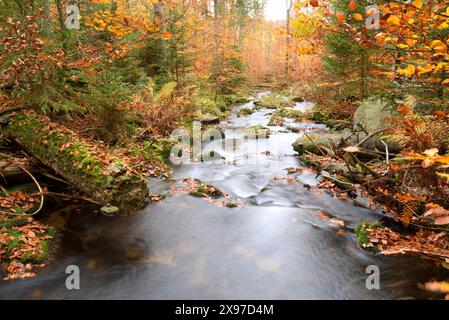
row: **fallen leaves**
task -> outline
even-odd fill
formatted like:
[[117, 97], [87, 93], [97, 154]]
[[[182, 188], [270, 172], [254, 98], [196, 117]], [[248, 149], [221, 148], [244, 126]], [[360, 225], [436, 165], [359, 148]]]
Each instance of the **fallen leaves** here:
[[443, 260], [449, 258], [448, 240], [449, 240], [446, 232], [437, 232], [426, 230], [421, 230], [413, 234], [403, 235], [383, 226], [382, 228], [367, 228], [369, 242], [368, 247], [376, 247], [383, 255], [417, 255], [440, 259]]
[[437, 225], [445, 225], [449, 224], [449, 210], [447, 210], [441, 207], [436, 207], [438, 208], [432, 208], [425, 212], [423, 216], [424, 217], [430, 217], [434, 218], [434, 224]]
[[423, 289], [433, 292], [444, 293], [449, 293], [449, 282], [441, 281], [443, 282], [435, 281], [431, 281], [433, 282], [428, 282], [423, 285]]
[[25, 194], [21, 192], [10, 192], [8, 196], [0, 197], [0, 261], [3, 265], [4, 269], [7, 273], [5, 280], [10, 280], [20, 278], [27, 278], [32, 277], [36, 274], [32, 270], [36, 267], [42, 267], [46, 265], [42, 263], [44, 261], [48, 252], [49, 242], [53, 238], [51, 228], [36, 221], [31, 217], [24, 213], [38, 204], [37, 199], [32, 195]]
[[223, 192], [214, 186], [205, 184], [198, 179], [186, 178], [182, 181], [184, 185], [175, 188], [171, 188], [168, 192], [170, 194], [174, 194], [179, 192], [184, 193], [188, 193], [192, 196], [197, 197], [214, 204], [219, 206], [223, 206], [229, 208], [241, 208], [244, 206], [241, 204], [225, 200], [225, 199], [231, 198], [229, 194]]

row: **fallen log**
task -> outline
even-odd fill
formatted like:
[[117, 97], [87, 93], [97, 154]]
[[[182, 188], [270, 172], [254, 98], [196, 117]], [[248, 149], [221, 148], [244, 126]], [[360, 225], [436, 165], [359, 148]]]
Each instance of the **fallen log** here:
[[139, 174], [135, 173], [123, 160], [116, 156], [107, 148], [80, 136], [75, 132], [53, 122], [46, 117], [31, 111], [24, 111], [11, 114], [7, 122], [2, 128], [2, 132], [5, 136], [14, 141], [29, 154], [36, 158], [66, 180], [74, 187], [82, 191], [91, 198], [105, 206], [110, 205], [118, 207], [121, 212], [132, 213], [142, 208], [148, 203], [149, 193], [145, 178]]

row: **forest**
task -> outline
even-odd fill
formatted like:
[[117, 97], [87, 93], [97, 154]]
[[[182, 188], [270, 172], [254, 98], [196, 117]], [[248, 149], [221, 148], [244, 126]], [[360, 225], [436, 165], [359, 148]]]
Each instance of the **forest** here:
[[[76, 293], [61, 291], [58, 276], [69, 263], [80, 266], [82, 275], [91, 272], [87, 287], [94, 298], [121, 298], [125, 293], [96, 290], [103, 280], [126, 274], [139, 274], [155, 292], [148, 293], [136, 282], [133, 298], [213, 298], [276, 299], [280, 297], [303, 298], [399, 298], [404, 296], [449, 300], [449, 2], [441, 0], [0, 0], [0, 278], [0, 298], [59, 298]], [[325, 289], [329, 282], [336, 286], [369, 265], [380, 265], [382, 292], [351, 290], [343, 293]], [[328, 261], [333, 261], [333, 273], [348, 273], [335, 278], [324, 277], [313, 284], [292, 276], [329, 270]], [[282, 13], [283, 19], [267, 19], [269, 5]], [[243, 290], [237, 270], [251, 279]], [[274, 288], [262, 279], [278, 277]], [[37, 288], [37, 279], [44, 279], [47, 287]], [[19, 288], [19, 282], [31, 290], [31, 296]], [[312, 256], [304, 265], [294, 259]], [[161, 272], [156, 281], [148, 275]], [[180, 280], [182, 289], [171, 288]]]

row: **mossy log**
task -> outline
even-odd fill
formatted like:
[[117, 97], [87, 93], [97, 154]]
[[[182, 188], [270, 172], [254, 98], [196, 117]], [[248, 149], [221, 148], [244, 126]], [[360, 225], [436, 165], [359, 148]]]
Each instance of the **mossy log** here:
[[8, 123], [3, 125], [2, 133], [19, 144], [24, 150], [52, 169], [59, 175], [66, 179], [72, 186], [82, 191], [90, 197], [103, 205], [110, 205], [118, 207], [121, 212], [132, 213], [142, 208], [148, 203], [149, 193], [146, 181], [141, 175], [137, 174], [121, 159], [113, 155], [109, 149], [83, 137], [68, 129], [51, 121], [46, 117], [30, 111], [25, 111], [9, 115]]

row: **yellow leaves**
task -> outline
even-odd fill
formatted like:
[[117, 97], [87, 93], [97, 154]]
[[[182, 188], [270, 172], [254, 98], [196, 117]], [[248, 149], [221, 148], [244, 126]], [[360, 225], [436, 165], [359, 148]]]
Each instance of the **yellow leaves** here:
[[439, 52], [445, 52], [447, 49], [447, 45], [443, 42], [440, 40], [434, 40], [430, 43], [430, 47], [436, 51]]
[[445, 86], [449, 87], [449, 79], [447, 79], [443, 81], [442, 82], [441, 84]]
[[447, 68], [448, 64], [449, 63], [443, 62], [441, 62], [437, 64], [434, 70], [434, 73], [436, 73]]
[[417, 8], [420, 9], [423, 7], [423, 3], [422, 0], [414, 0], [412, 4]]
[[407, 75], [405, 76], [410, 77], [415, 74], [416, 69], [414, 65], [410, 64], [405, 68], [398, 68], [397, 71], [400, 74]]
[[442, 30], [440, 29], [445, 29], [449, 28], [449, 24], [446, 22], [441, 23], [440, 25], [438, 25], [437, 29]]
[[396, 15], [392, 15], [386, 20], [388, 21], [386, 21], [388, 25], [396, 26], [400, 25], [400, 21], [399, 17], [396, 16]]
[[359, 13], [355, 13], [353, 16], [354, 20], [359, 21], [363, 21], [363, 18], [361, 14]]
[[435, 66], [432, 64], [428, 64], [424, 66], [419, 66], [417, 69], [418, 75], [420, 76], [424, 74], [430, 73], [434, 70]]

